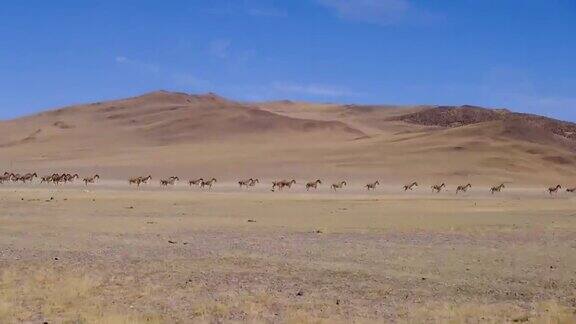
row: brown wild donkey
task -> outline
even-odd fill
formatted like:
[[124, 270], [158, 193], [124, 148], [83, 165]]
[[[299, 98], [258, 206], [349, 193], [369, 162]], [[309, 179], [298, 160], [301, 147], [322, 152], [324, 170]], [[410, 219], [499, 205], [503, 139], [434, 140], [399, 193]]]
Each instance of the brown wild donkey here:
[[466, 184], [468, 185], [462, 186], [463, 185], [458, 186], [456, 190], [456, 194], [458, 194], [460, 192], [467, 192], [468, 189], [472, 187], [470, 183]]
[[412, 191], [414, 187], [418, 187], [418, 183], [416, 182], [412, 182], [411, 184], [405, 185], [404, 186], [404, 191], [412, 190], [410, 191]]
[[296, 180], [293, 179], [289, 181], [287, 180], [285, 180], [273, 181], [271, 191], [275, 191], [276, 188], [280, 189], [280, 190], [285, 188], [286, 187], [290, 189], [293, 184], [296, 184]]
[[173, 176], [167, 179], [164, 179], [160, 180], [160, 184], [165, 187], [169, 185], [175, 185], [175, 182], [180, 180], [179, 179], [177, 176]]
[[331, 187], [334, 191], [337, 191], [337, 189], [341, 189], [348, 184], [347, 183], [346, 181], [340, 181], [340, 182], [332, 184]]
[[217, 179], [213, 178], [210, 180], [206, 181], [202, 181], [200, 185], [202, 187], [200, 188], [208, 187], [210, 189], [212, 188], [213, 184], [217, 182]]
[[375, 190], [376, 188], [376, 186], [380, 184], [379, 181], [375, 181], [375, 182], [367, 184], [365, 186], [367, 190]]
[[87, 177], [83, 179], [83, 180], [85, 184], [85, 186], [88, 186], [89, 183], [96, 183], [94, 182], [98, 179], [99, 181], [100, 176], [97, 174], [91, 177]]
[[312, 182], [308, 182], [306, 185], [306, 190], [309, 191], [309, 189], [317, 189], [318, 185], [318, 184], [322, 184], [322, 181], [320, 179], [316, 179], [318, 180]]
[[239, 186], [240, 188], [244, 187], [248, 188], [249, 187], [255, 186], [256, 183], [259, 183], [259, 180], [257, 179], [249, 178], [251, 179], [242, 180], [238, 181]]
[[432, 192], [439, 193], [443, 190], [442, 189], [446, 187], [445, 183], [440, 184], [442, 185], [435, 185], [431, 186]]
[[490, 190], [491, 194], [493, 194], [497, 192], [501, 192], [505, 187], [505, 185], [504, 184], [500, 184], [499, 186], [492, 187]]
[[204, 180], [203, 178], [198, 178], [200, 179], [190, 180], [188, 181], [189, 185], [190, 186], [194, 185], [196, 186], [200, 186], [201, 184]]
[[563, 188], [560, 186], [562, 185], [558, 185], [555, 187], [551, 187], [547, 189], [550, 195], [558, 193], [559, 189]]

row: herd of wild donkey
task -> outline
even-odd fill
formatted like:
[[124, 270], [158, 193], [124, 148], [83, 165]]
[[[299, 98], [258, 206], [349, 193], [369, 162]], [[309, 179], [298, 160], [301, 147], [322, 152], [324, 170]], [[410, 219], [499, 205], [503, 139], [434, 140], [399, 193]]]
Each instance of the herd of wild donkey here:
[[[52, 183], [56, 185], [74, 182], [80, 176], [77, 174], [63, 173], [61, 174], [55, 173], [40, 178], [40, 183]], [[37, 173], [31, 173], [21, 174], [9, 172], [5, 172], [0, 178], [0, 184], [7, 182], [25, 183], [32, 182], [38, 177]], [[207, 180], [200, 178], [188, 181], [189, 186], [196, 186], [209, 189], [218, 181], [214, 178]], [[297, 182], [294, 180], [280, 180], [273, 181], [271, 191], [289, 189]], [[139, 188], [141, 184], [147, 184], [152, 178], [150, 175], [145, 177], [135, 177], [128, 180], [129, 185], [135, 185]], [[238, 181], [240, 188], [247, 188], [256, 186], [260, 181], [257, 179], [250, 178], [250, 179]], [[175, 185], [176, 182], [180, 180], [176, 175], [172, 177], [160, 180], [160, 185], [164, 187]], [[307, 191], [312, 189], [316, 190], [322, 182], [319, 178], [318, 180], [306, 183], [305, 187]], [[94, 176], [83, 178], [85, 186], [95, 183], [100, 178], [99, 174]], [[467, 185], [461, 185], [456, 188], [456, 194], [467, 192], [472, 186], [469, 182]], [[341, 189], [347, 185], [347, 181], [341, 181], [331, 185], [331, 189], [335, 191]], [[443, 183], [439, 185], [431, 185], [432, 192], [439, 193], [446, 189], [446, 185]], [[500, 192], [505, 188], [505, 184], [500, 184], [489, 189], [491, 194]], [[547, 191], [550, 195], [558, 193], [562, 188], [561, 184], [556, 186], [548, 188]], [[367, 191], [375, 190], [380, 183], [377, 181], [364, 185]], [[418, 182], [413, 182], [402, 187], [404, 191], [411, 191], [418, 186]], [[576, 187], [565, 189], [569, 193], [576, 193]]]

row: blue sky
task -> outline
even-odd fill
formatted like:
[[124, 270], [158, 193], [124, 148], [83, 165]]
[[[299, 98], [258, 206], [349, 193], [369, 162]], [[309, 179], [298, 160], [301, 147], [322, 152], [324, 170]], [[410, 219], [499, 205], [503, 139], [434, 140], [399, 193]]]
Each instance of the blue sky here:
[[3, 0], [0, 7], [0, 118], [11, 118], [54, 107], [130, 96], [160, 89], [198, 93], [212, 91], [227, 97], [243, 101], [283, 99], [307, 100], [319, 102], [413, 104], [470, 104], [537, 113], [576, 121], [576, 0], [426, 0], [321, 0], [151, 1]]

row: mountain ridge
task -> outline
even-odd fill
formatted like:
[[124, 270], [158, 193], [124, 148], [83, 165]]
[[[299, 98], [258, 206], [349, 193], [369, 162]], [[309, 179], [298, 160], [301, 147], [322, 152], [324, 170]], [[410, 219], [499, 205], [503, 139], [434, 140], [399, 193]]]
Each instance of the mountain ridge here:
[[122, 177], [130, 170], [166, 172], [170, 170], [196, 170], [230, 177], [234, 174], [252, 174], [255, 170], [265, 175], [284, 173], [303, 176], [352, 176], [370, 179], [384, 177], [397, 180], [415, 177], [441, 180], [455, 178], [479, 177], [484, 181], [506, 179], [530, 182], [536, 182], [576, 175], [576, 124], [540, 116], [472, 106], [418, 106], [321, 104], [290, 101], [251, 103], [233, 101], [212, 93], [200, 95], [156, 91], [124, 99], [65, 107], [6, 121], [0, 121], [0, 168], [16, 164], [26, 170], [47, 170], [55, 168], [71, 168], [81, 170], [98, 170], [113, 177]]

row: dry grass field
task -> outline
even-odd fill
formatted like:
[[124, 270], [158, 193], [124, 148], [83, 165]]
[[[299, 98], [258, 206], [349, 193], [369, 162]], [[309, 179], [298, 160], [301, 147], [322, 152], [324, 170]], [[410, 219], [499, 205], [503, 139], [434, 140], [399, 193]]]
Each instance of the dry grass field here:
[[162, 191], [156, 184], [136, 189], [121, 183], [105, 181], [87, 189], [82, 186], [3, 185], [0, 191], [0, 323], [124, 323], [257, 322], [317, 323], [388, 321], [410, 323], [431, 322], [454, 323], [504, 322], [569, 323], [576, 321], [576, 198], [563, 192], [552, 198], [540, 188], [511, 188], [499, 195], [490, 196], [486, 188], [474, 188], [467, 194], [455, 196], [453, 191], [432, 195], [426, 186], [406, 194], [394, 186], [383, 186], [373, 193], [367, 193], [354, 184], [342, 192], [332, 193], [325, 184], [318, 192], [307, 193], [300, 186], [291, 192], [270, 192], [268, 184], [242, 192], [232, 183], [221, 183], [210, 192], [180, 186]]

